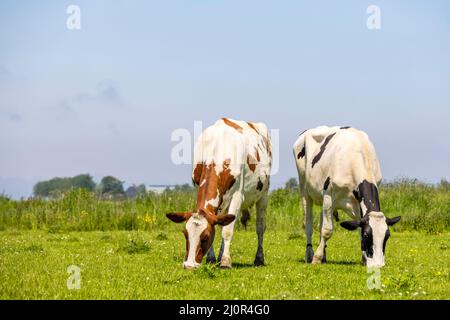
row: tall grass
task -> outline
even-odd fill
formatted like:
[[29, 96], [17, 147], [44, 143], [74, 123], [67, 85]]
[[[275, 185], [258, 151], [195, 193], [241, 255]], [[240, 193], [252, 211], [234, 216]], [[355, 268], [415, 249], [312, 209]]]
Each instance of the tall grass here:
[[[196, 195], [191, 192], [169, 191], [159, 195], [153, 193], [131, 200], [113, 201], [100, 199], [93, 193], [81, 189], [68, 192], [58, 199], [48, 200], [32, 198], [27, 200], [15, 201], [0, 195], [0, 231], [8, 229], [35, 230], [45, 230], [49, 232], [109, 230], [158, 230], [168, 228], [172, 223], [165, 218], [165, 213], [176, 211], [188, 211], [195, 208]], [[434, 233], [450, 229], [450, 185], [443, 183], [436, 185], [429, 185], [413, 180], [400, 180], [392, 183], [382, 184], [380, 192], [381, 205], [384, 213], [390, 217], [401, 215], [403, 220], [395, 226], [397, 230], [423, 230]], [[301, 229], [303, 218], [303, 211], [300, 207], [300, 201], [298, 193], [283, 189], [271, 191], [267, 216], [267, 229], [292, 231]], [[341, 219], [347, 219], [346, 214], [340, 213]], [[317, 221], [319, 207], [315, 207]], [[250, 223], [254, 223], [254, 212]], [[238, 223], [237, 227], [242, 228]]]

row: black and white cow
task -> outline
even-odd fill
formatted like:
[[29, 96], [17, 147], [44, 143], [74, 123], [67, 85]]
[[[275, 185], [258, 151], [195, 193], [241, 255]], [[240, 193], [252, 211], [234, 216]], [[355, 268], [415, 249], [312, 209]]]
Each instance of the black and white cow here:
[[[389, 219], [381, 212], [378, 191], [378, 187], [382, 178], [379, 162], [374, 147], [366, 133], [350, 127], [332, 127], [322, 126], [307, 130], [301, 134], [295, 143], [293, 148], [299, 177], [301, 199], [305, 214], [305, 228], [307, 240], [306, 259], [307, 263], [319, 264], [326, 261], [326, 241], [330, 239], [333, 231], [333, 213], [337, 210], [343, 210], [352, 217], [353, 221], [342, 222], [341, 226], [349, 230], [361, 229], [361, 246], [363, 258], [363, 263], [370, 267], [384, 267], [384, 257], [386, 242], [390, 235], [388, 227], [393, 225], [399, 221], [400, 217]], [[321, 235], [319, 245], [314, 253], [312, 246], [313, 218], [313, 204], [322, 205], [321, 224]]]

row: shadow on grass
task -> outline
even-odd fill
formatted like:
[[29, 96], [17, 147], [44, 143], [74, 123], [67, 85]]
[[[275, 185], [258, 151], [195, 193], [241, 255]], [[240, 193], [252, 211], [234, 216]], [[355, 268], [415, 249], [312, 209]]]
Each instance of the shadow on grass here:
[[232, 268], [231, 269], [225, 268], [221, 268], [219, 262], [210, 263], [206, 262], [205, 265], [214, 266], [219, 269], [225, 270], [238, 269], [242, 269], [255, 268], [264, 267], [267, 265], [261, 266], [256, 266], [252, 263], [248, 263], [234, 262], [233, 260], [232, 264]]
[[260, 266], [256, 267], [253, 263], [245, 263], [233, 262], [232, 267], [236, 269], [245, 269], [252, 268], [256, 269], [257, 268], [263, 267], [265, 266]]
[[[341, 265], [358, 266], [362, 266], [362, 264], [360, 262], [344, 260], [335, 260], [337, 261], [331, 260], [331, 261], [329, 260], [325, 263], [323, 264], [328, 265]], [[301, 263], [301, 264], [310, 265], [310, 263], [305, 263], [307, 262], [303, 259], [297, 261]]]

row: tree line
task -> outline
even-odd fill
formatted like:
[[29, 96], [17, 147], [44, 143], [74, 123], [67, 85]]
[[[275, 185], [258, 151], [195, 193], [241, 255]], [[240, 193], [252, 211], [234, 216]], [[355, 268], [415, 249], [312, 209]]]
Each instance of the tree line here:
[[133, 185], [124, 190], [124, 182], [113, 176], [106, 176], [102, 178], [100, 182], [97, 185], [92, 176], [88, 174], [81, 174], [73, 177], [56, 177], [49, 180], [36, 183], [33, 189], [33, 193], [35, 197], [50, 198], [56, 198], [65, 192], [75, 189], [84, 189], [91, 192], [95, 192], [105, 198], [134, 198], [146, 193], [146, 189], [145, 184]]

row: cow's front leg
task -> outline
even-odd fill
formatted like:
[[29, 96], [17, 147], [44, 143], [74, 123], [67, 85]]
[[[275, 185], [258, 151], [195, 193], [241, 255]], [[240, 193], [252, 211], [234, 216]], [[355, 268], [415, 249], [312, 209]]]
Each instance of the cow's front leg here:
[[230, 253], [230, 246], [234, 231], [234, 227], [235, 221], [233, 221], [233, 222], [226, 226], [222, 228], [222, 239], [223, 251], [221, 256], [220, 267], [223, 268], [230, 268], [232, 267], [232, 263]]
[[365, 266], [366, 266], [367, 262], [367, 258], [366, 253], [363, 249], [362, 244], [362, 239], [363, 235], [362, 234], [362, 230], [360, 230], [360, 233], [359, 231], [361, 245], [362, 257], [361, 264]]
[[215, 233], [213, 233], [212, 236], [212, 242], [211, 246], [207, 252], [206, 261], [207, 263], [214, 264], [216, 263], [216, 259], [214, 249], [214, 243]]
[[[220, 268], [232, 268], [232, 263], [230, 253], [230, 246], [234, 231], [235, 220], [227, 226], [222, 227], [222, 237], [223, 251], [221, 255]], [[240, 192], [236, 192], [233, 196], [229, 207], [228, 214], [236, 215], [239, 211], [241, 205], [243, 201], [243, 196]], [[222, 247], [221, 250], [222, 252]]]
[[331, 237], [333, 230], [333, 215], [332, 200], [331, 195], [325, 193], [323, 201], [323, 209], [321, 219], [321, 233], [320, 242], [318, 247], [314, 255], [312, 264], [319, 264], [326, 261], [326, 257], [325, 253], [326, 243]]

